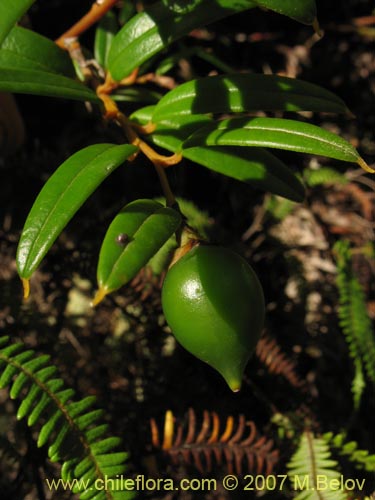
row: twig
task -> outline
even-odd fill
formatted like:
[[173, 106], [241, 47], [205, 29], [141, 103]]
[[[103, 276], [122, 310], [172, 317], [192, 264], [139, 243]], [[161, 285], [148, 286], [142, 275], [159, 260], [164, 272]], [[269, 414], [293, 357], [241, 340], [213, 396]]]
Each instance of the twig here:
[[116, 4], [117, 0], [97, 0], [92, 6], [89, 12], [86, 14], [76, 23], [58, 38], [55, 43], [63, 49], [66, 49], [65, 44], [65, 38], [77, 37], [88, 29], [99, 20]]

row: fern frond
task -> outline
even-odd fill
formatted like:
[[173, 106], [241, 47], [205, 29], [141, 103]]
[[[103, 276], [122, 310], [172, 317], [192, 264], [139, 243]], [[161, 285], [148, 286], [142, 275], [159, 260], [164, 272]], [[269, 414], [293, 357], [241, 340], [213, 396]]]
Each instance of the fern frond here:
[[266, 199], [265, 208], [266, 212], [270, 215], [276, 220], [281, 221], [289, 215], [293, 210], [296, 205], [296, 203], [280, 196], [275, 195], [271, 195]]
[[[0, 337], [0, 371], [3, 370], [0, 379], [0, 388], [10, 387], [10, 398], [22, 400], [17, 413], [17, 419], [26, 418], [29, 426], [43, 422], [37, 442], [39, 447], [49, 443], [48, 456], [52, 462], [58, 462], [62, 464], [61, 476], [63, 480], [71, 481], [73, 493], [79, 493], [82, 500], [90, 499], [103, 500], [115, 498], [116, 490], [100, 490], [104, 484], [112, 486], [118, 484], [107, 480], [124, 473], [126, 469], [127, 453], [115, 451], [121, 443], [120, 439], [102, 437], [108, 427], [100, 423], [104, 411], [92, 408], [95, 402], [95, 397], [86, 397], [80, 401], [72, 401], [74, 390], [65, 388], [63, 380], [57, 377], [55, 367], [49, 365], [49, 356], [36, 356], [34, 351], [26, 348], [22, 343], [9, 344], [9, 337]], [[134, 497], [131, 492], [121, 491], [121, 498], [126, 499]]]
[[317, 170], [309, 169], [305, 169], [303, 173], [303, 177], [306, 183], [310, 187], [315, 187], [321, 185], [326, 185], [339, 184], [343, 185], [349, 183], [349, 179], [342, 173], [332, 168], [328, 167], [321, 167]]
[[336, 468], [338, 465], [336, 461], [332, 459], [329, 447], [324, 439], [316, 437], [309, 431], [304, 431], [301, 436], [298, 448], [287, 465], [288, 471], [288, 476], [291, 482], [293, 491], [301, 490], [294, 498], [294, 500], [348, 500], [347, 495], [339, 488], [334, 489], [331, 485], [340, 484], [341, 473]]
[[331, 432], [323, 434], [322, 438], [341, 455], [351, 462], [357, 469], [368, 471], [373, 473], [375, 470], [375, 454], [370, 454], [368, 450], [359, 449], [357, 441], [346, 441], [346, 436], [342, 433], [335, 435]]
[[258, 342], [256, 348], [256, 354], [258, 358], [267, 368], [270, 373], [283, 376], [294, 388], [305, 389], [305, 384], [303, 380], [301, 380], [296, 372], [296, 364], [293, 360], [288, 358], [285, 353], [282, 352], [281, 348], [275, 339], [267, 335], [263, 335]]
[[356, 370], [355, 384], [352, 388], [355, 398], [355, 402], [358, 407], [359, 400], [363, 390], [363, 384], [361, 374], [362, 369], [372, 383], [375, 384], [375, 337], [371, 322], [367, 311], [364, 290], [353, 272], [351, 260], [350, 245], [348, 241], [338, 241], [334, 248], [337, 258], [338, 275], [337, 278], [337, 285], [339, 293], [339, 313], [340, 325], [342, 329], [349, 347], [349, 351], [350, 355], [354, 361]]
[[176, 423], [174, 415], [171, 411], [166, 411], [163, 434], [161, 439], [157, 425], [154, 419], [150, 421], [153, 447], [157, 449], [162, 449], [164, 453], [170, 456], [174, 465], [182, 462], [187, 465], [193, 464], [202, 474], [212, 471], [214, 460], [217, 465], [225, 463], [230, 474], [234, 471], [239, 475], [241, 474], [246, 463], [246, 471], [254, 472], [267, 475], [271, 473], [279, 457], [279, 451], [273, 448], [274, 444], [272, 440], [258, 434], [255, 424], [245, 419], [244, 415], [239, 415], [237, 426], [232, 416], [227, 417], [224, 429], [220, 430], [221, 425], [219, 416], [214, 412], [204, 411], [202, 423], [198, 427], [195, 411], [190, 408], [188, 413], [187, 430], [180, 421]]

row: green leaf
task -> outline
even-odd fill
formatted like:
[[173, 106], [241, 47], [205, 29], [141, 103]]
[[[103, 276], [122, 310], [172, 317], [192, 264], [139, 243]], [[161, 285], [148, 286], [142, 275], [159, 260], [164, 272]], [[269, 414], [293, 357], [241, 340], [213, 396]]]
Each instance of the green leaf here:
[[134, 277], [137, 273], [164, 244], [177, 229], [181, 222], [181, 215], [171, 208], [165, 207], [153, 200], [137, 200], [126, 205], [114, 219], [109, 227], [100, 250], [97, 274], [99, 289], [93, 301], [94, 305], [98, 304], [107, 294], [121, 287]]
[[316, 85], [296, 79], [271, 75], [253, 74], [234, 74], [208, 77], [187, 82], [172, 90], [163, 97], [156, 106], [151, 120], [156, 123], [166, 118], [177, 116], [201, 113], [237, 113], [260, 110], [313, 111], [344, 113], [349, 112], [344, 102], [332, 93]]
[[39, 419], [41, 415], [46, 409], [51, 402], [51, 397], [47, 394], [43, 394], [38, 403], [32, 411], [29, 416], [28, 421], [28, 426], [33, 426]]
[[103, 424], [87, 431], [86, 433], [86, 437], [89, 443], [90, 442], [96, 440], [100, 437], [105, 433], [107, 432], [108, 428], [108, 424]]
[[65, 98], [77, 100], [96, 102], [100, 102], [94, 91], [82, 84], [64, 76], [37, 70], [4, 68], [0, 70], [0, 90], [9, 92], [39, 95]]
[[74, 418], [79, 415], [83, 413], [89, 408], [93, 406], [96, 401], [96, 397], [94, 396], [88, 396], [81, 400], [82, 401], [70, 403], [69, 407], [69, 412], [72, 418]]
[[43, 426], [39, 434], [39, 436], [37, 442], [37, 446], [40, 447], [44, 446], [49, 439], [51, 435], [55, 430], [57, 426], [57, 422], [64, 416], [59, 407], [52, 415], [48, 420]]
[[[175, 116], [170, 119], [166, 119], [158, 122], [155, 132], [146, 137], [154, 143], [154, 144], [173, 152], [178, 152], [182, 149], [182, 145], [185, 140], [197, 130], [207, 125], [214, 123], [211, 118], [205, 115], [189, 115]], [[150, 121], [156, 106], [147, 106], [138, 110], [130, 116], [130, 119], [136, 123], [144, 125]]]
[[119, 446], [122, 442], [120, 438], [116, 437], [110, 437], [108, 438], [107, 438], [92, 444], [91, 447], [92, 452], [96, 455], [98, 455], [111, 452], [115, 447]]
[[63, 459], [62, 458], [62, 454], [59, 453], [62, 448], [62, 446], [67, 437], [69, 437], [69, 433], [71, 430], [68, 423], [64, 422], [60, 428], [56, 437], [54, 440], [53, 444], [49, 447], [48, 452], [48, 456], [51, 457], [51, 461], [55, 461]]
[[304, 180], [309, 187], [313, 187], [321, 185], [342, 185], [350, 183], [350, 179], [346, 177], [344, 173], [338, 171], [338, 170], [328, 167], [321, 167], [318, 169], [312, 169], [306, 168], [303, 173]]
[[158, 102], [162, 98], [162, 94], [156, 91], [144, 88], [125, 87], [116, 90], [111, 96], [114, 101], [121, 102], [141, 102], [145, 104], [154, 104]]
[[[13, 383], [10, 392], [10, 399], [14, 399], [19, 396], [19, 393], [29, 380], [27, 376], [24, 373], [20, 373]], [[1, 387], [1, 382], [0, 385]]]
[[[304, 197], [304, 187], [290, 169], [280, 160], [269, 152], [261, 148], [243, 148], [235, 146], [217, 147], [197, 146], [181, 150], [183, 157], [212, 170], [240, 181], [248, 183], [259, 189], [269, 191], [289, 199], [300, 202]], [[173, 117], [158, 124], [155, 132], [149, 136], [153, 143], [172, 152], [180, 151], [184, 140], [196, 130], [214, 122], [205, 115], [183, 115]], [[130, 117], [143, 124], [148, 122], [155, 107], [142, 108]]]
[[53, 378], [55, 379], [48, 380], [46, 384], [47, 388], [48, 386], [49, 391], [56, 392], [61, 388], [63, 387], [63, 382], [62, 380], [58, 378]]
[[304, 200], [304, 187], [291, 170], [280, 160], [268, 151], [261, 148], [217, 147], [195, 147], [183, 151], [183, 156], [216, 172], [246, 183], [250, 184], [255, 187], [284, 197], [293, 201], [300, 202]]
[[114, 38], [109, 54], [108, 65], [112, 77], [116, 80], [120, 80], [131, 73], [134, 69], [176, 40], [187, 34], [195, 28], [208, 24], [238, 12], [253, 8], [256, 3], [252, 0], [211, 0], [187, 0], [177, 2], [161, 1], [146, 7], [144, 11], [131, 18]]
[[38, 385], [33, 385], [30, 389], [25, 398], [23, 398], [22, 402], [18, 409], [17, 414], [17, 419], [21, 419], [25, 417], [29, 413], [31, 409], [33, 404], [37, 401], [37, 398], [42, 390]]
[[183, 148], [185, 149], [197, 146], [256, 146], [274, 148], [325, 156], [348, 162], [361, 163], [361, 157], [354, 147], [344, 139], [322, 128], [310, 124], [292, 120], [273, 118], [253, 118], [244, 117], [223, 120], [207, 126], [197, 131], [184, 143]]
[[97, 144], [88, 147], [76, 153], [63, 163], [49, 179], [40, 192], [28, 216], [19, 242], [17, 254], [17, 266], [20, 277], [27, 280], [35, 270], [55, 240], [69, 221], [81, 206], [103, 180], [136, 151], [136, 147], [129, 145]]
[[90, 469], [92, 468], [92, 460], [91, 456], [87, 456], [89, 457], [85, 457], [76, 467], [74, 471], [74, 475], [77, 477], [81, 477], [84, 474]]
[[16, 23], [34, 2], [36, 0], [1, 0], [0, 5], [0, 46], [7, 35]]
[[6, 367], [0, 378], [0, 389], [2, 389], [8, 386], [14, 376], [18, 371], [18, 368], [10, 364]]
[[0, 51], [0, 68], [31, 70], [45, 71], [51, 73], [59, 73], [67, 76], [74, 77], [74, 69], [70, 58], [67, 52], [58, 47], [54, 42], [30, 30], [21, 27], [15, 26], [4, 41]]
[[110, 48], [115, 35], [118, 30], [118, 26], [117, 21], [115, 14], [109, 10], [99, 23], [95, 33], [94, 48], [94, 55], [96, 60], [103, 68], [107, 68], [107, 61]]
[[[97, 409], [89, 412], [75, 419], [75, 422], [78, 428], [82, 431], [88, 427], [92, 424], [96, 422], [99, 418], [103, 416], [104, 412], [105, 411], [101, 409]], [[120, 439], [118, 438], [112, 438], [115, 439]]]
[[316, 4], [315, 0], [253, 0], [259, 6], [271, 10], [289, 17], [294, 19], [302, 23], [307, 24], [312, 24], [316, 18]]
[[124, 463], [128, 457], [128, 453], [124, 452], [120, 452], [112, 453], [114, 452], [111, 453], [97, 456], [97, 459], [100, 463], [101, 467], [106, 467], [119, 465]]

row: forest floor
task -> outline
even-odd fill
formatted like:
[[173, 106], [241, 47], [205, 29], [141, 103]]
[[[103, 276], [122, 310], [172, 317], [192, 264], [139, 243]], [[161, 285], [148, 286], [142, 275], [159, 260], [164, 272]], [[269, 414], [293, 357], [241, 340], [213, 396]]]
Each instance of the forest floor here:
[[[90, 142], [106, 139], [112, 133], [80, 104], [59, 102], [52, 99], [17, 96], [16, 103], [27, 134], [23, 145], [13, 152], [17, 137], [1, 144], [10, 151], [0, 159], [0, 315], [0, 332], [50, 356], [67, 385], [73, 387], [78, 397], [95, 394], [113, 433], [122, 437], [130, 453], [132, 471], [151, 477], [220, 477], [233, 471], [238, 475], [271, 473], [285, 474], [285, 465], [295, 448], [295, 441], [280, 439], [280, 429], [290, 427], [291, 434], [308, 430], [315, 434], [344, 432], [362, 448], [375, 453], [374, 419], [375, 407], [374, 386], [369, 380], [358, 409], [354, 410], [351, 389], [355, 369], [338, 319], [337, 254], [334, 250], [336, 241], [348, 241], [352, 250], [352, 270], [364, 289], [368, 317], [375, 319], [374, 209], [375, 205], [375, 178], [355, 166], [321, 158], [290, 154], [281, 156], [294, 170], [300, 172], [306, 184], [306, 200], [300, 205], [272, 196], [191, 165], [171, 169], [170, 178], [177, 195], [194, 202], [201, 212], [202, 223], [213, 241], [232, 247], [251, 261], [265, 290], [267, 314], [264, 336], [248, 366], [240, 394], [231, 394], [219, 375], [177, 345], [164, 322], [160, 301], [160, 278], [145, 270], [131, 285], [105, 299], [95, 311], [89, 305], [95, 286], [97, 257], [103, 235], [116, 210], [132, 199], [161, 195], [149, 165], [137, 165], [137, 170], [116, 172], [84, 206], [53, 247], [33, 279], [31, 299], [24, 303], [15, 263], [17, 243], [28, 212], [44, 181], [69, 154]], [[374, 157], [375, 25], [364, 18], [372, 14], [370, 2], [348, 2], [339, 14], [334, 10], [335, 2], [325, 2], [320, 19], [324, 37], [320, 38], [309, 28], [269, 13], [237, 17], [193, 33], [187, 44], [202, 47], [236, 70], [282, 74], [311, 81], [336, 92], [346, 103], [356, 118], [327, 115], [308, 116], [316, 123], [347, 138], [371, 165]], [[12, 498], [40, 499], [35, 484], [57, 471], [33, 445], [35, 437], [24, 423], [15, 421], [16, 405], [5, 391], [0, 391], [0, 438], [8, 440], [21, 456], [17, 465], [2, 462], [0, 442], [0, 484], [9, 489], [22, 476]], [[197, 437], [203, 424], [210, 430], [217, 418], [222, 436], [231, 415], [240, 440], [244, 441], [252, 429], [256, 433], [241, 456], [224, 444], [212, 446], [205, 441], [184, 447], [189, 425]], [[220, 488], [206, 493], [145, 491], [144, 498], [169, 500], [253, 498], [248, 492], [228, 492]], [[211, 64], [193, 57], [182, 59], [171, 77], [177, 82], [214, 71]], [[156, 439], [156, 426], [162, 439], [165, 412], [173, 411], [176, 428], [181, 427], [182, 441], [171, 450], [162, 450]], [[48, 32], [42, 15], [51, 13], [44, 5], [30, 13], [31, 24]], [[366, 478], [366, 495], [375, 491], [374, 474], [360, 471], [358, 476]], [[68, 492], [54, 495], [45, 490], [45, 498], [69, 498]], [[342, 465], [350, 478], [354, 472], [350, 465]], [[276, 493], [268, 492], [263, 498], [280, 498]], [[4, 127], [10, 127], [5, 116], [0, 115]], [[242, 419], [252, 423], [241, 429]], [[284, 498], [294, 498], [290, 490]]]

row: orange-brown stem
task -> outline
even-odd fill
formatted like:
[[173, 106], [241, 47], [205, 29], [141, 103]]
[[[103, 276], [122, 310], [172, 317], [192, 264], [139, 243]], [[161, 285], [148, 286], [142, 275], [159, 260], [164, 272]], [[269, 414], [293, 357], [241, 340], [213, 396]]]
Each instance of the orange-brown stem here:
[[152, 122], [148, 122], [148, 123], [144, 125], [140, 125], [136, 123], [132, 122], [131, 125], [139, 134], [146, 135], [150, 134], [154, 132], [156, 128], [156, 125]]
[[92, 6], [89, 12], [83, 16], [80, 20], [58, 38], [55, 42], [58, 45], [65, 50], [65, 39], [78, 36], [84, 32], [103, 17], [112, 7], [116, 4], [117, 0], [103, 0], [101, 1], [97, 0]]
[[138, 147], [149, 159], [153, 164], [156, 170], [164, 194], [166, 198], [167, 206], [173, 206], [175, 203], [175, 198], [169, 184], [164, 167], [169, 165], [178, 163], [182, 159], [181, 155], [175, 154], [171, 156], [167, 157], [159, 154], [151, 148], [148, 144], [141, 140], [129, 121], [125, 115], [119, 112], [117, 116], [117, 120], [122, 127], [130, 143]]
[[134, 84], [137, 80], [139, 69], [140, 68], [135, 68], [130, 74], [130, 75], [121, 80], [120, 79], [119, 85], [124, 86], [129, 86]]
[[105, 81], [107, 82], [97, 88], [97, 94], [104, 104], [105, 110], [105, 117], [117, 122], [122, 128], [129, 142], [138, 147], [140, 151], [148, 157], [155, 167], [168, 206], [173, 206], [175, 203], [175, 198], [169, 184], [164, 168], [171, 165], [176, 164], [181, 161], [182, 157], [180, 154], [175, 154], [168, 157], [159, 154], [145, 142], [141, 140], [128, 118], [118, 109], [117, 105], [106, 92], [110, 90], [111, 85], [109, 81]]
[[119, 86], [118, 82], [114, 81], [111, 76], [110, 73], [107, 73], [105, 79], [104, 83], [98, 86], [96, 89], [97, 94], [104, 94], [108, 95]]

